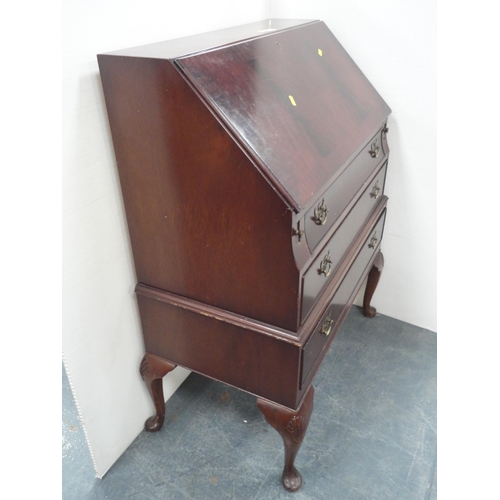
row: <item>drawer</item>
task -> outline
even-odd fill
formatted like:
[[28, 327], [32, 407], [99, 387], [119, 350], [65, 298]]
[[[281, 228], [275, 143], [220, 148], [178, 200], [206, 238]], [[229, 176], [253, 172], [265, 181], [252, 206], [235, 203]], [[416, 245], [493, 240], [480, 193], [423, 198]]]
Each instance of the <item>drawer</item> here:
[[320, 197], [317, 204], [306, 213], [304, 224], [305, 235], [309, 247], [312, 253], [316, 247], [351, 201], [356, 195], [375, 169], [380, 165], [387, 155], [385, 139], [383, 127], [366, 145], [363, 149], [335, 181], [331, 187]]
[[356, 236], [363, 227], [370, 214], [377, 203], [383, 192], [387, 167], [387, 161], [365, 190], [360, 198], [331, 238], [305, 273], [303, 277], [302, 290], [301, 323], [302, 324], [326, 286], [335, 273], [336, 269], [344, 257]]
[[384, 211], [363, 246], [350, 268], [321, 318], [314, 329], [303, 349], [301, 385], [303, 385], [311, 372], [327, 343], [336, 333], [349, 309], [355, 297], [353, 296], [357, 289], [357, 285], [364, 276], [366, 268], [372, 257], [379, 247], [383, 232], [386, 212]]

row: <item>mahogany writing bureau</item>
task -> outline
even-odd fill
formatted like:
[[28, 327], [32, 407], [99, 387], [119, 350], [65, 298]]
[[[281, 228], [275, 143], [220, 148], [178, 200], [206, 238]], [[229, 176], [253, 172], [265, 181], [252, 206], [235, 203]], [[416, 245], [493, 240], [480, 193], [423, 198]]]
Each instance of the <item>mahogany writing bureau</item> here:
[[161, 378], [178, 365], [254, 394], [267, 422], [281, 434], [286, 449], [282, 480], [286, 490], [299, 489], [302, 479], [293, 462], [305, 435], [313, 406], [312, 379], [367, 275], [363, 313], [372, 317], [376, 311], [369, 305], [383, 266], [380, 244], [384, 227], [387, 199], [383, 193], [389, 152], [386, 123], [390, 109], [322, 21], [268, 20], [221, 31], [97, 55], [124, 201], [138, 282], [136, 290], [146, 351], [140, 370], [155, 403], [156, 414], [145, 422], [147, 431], [160, 430], [165, 412]]

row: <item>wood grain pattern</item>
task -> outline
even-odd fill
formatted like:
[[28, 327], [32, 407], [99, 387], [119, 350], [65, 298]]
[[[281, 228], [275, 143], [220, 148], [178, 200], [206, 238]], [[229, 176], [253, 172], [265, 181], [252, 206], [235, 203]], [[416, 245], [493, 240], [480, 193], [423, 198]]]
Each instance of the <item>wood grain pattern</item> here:
[[[269, 36], [178, 59], [177, 63], [211, 105], [226, 121], [262, 169], [297, 212], [304, 208], [342, 167], [355, 156], [380, 127], [390, 113], [390, 109], [323, 22], [317, 22]], [[322, 57], [318, 53], [318, 48], [322, 48]]]
[[[384, 132], [380, 131], [368, 141], [364, 148], [357, 156], [338, 176], [325, 192], [321, 193], [316, 200], [324, 201], [328, 210], [327, 219], [323, 225], [319, 225], [315, 222], [314, 211], [317, 204], [308, 210], [305, 216], [304, 229], [308, 245], [313, 252], [329, 230], [337, 224], [339, 219], [345, 216], [344, 210], [352, 208], [354, 203], [360, 196], [363, 189], [384, 162], [389, 152]], [[369, 152], [374, 139], [380, 141], [380, 152], [378, 157], [372, 158]]]
[[[314, 260], [303, 276], [302, 309], [302, 322], [306, 318], [313, 305], [319, 298], [322, 291], [334, 275], [336, 270], [353, 242], [356, 236], [363, 228], [382, 195], [385, 178], [386, 168], [384, 166], [370, 183], [359, 200], [345, 218], [332, 237], [318, 253], [318, 257]], [[329, 274], [327, 277], [321, 270], [321, 265], [328, 256]], [[377, 199], [372, 194], [375, 186], [381, 186]]]
[[255, 395], [275, 401], [284, 406], [295, 408], [297, 403], [299, 380], [301, 349], [299, 342], [292, 343], [260, 334], [243, 324], [239, 326], [157, 300], [137, 295], [146, 350], [185, 368], [228, 384]]
[[[101, 73], [124, 199], [138, 282], [145, 284], [291, 330], [298, 330], [297, 297], [299, 293], [300, 277], [291, 246], [292, 213], [220, 123], [197, 97], [169, 61], [101, 56], [100, 61]], [[281, 291], [278, 297], [274, 292], [278, 286]]]
[[237, 326], [248, 327], [259, 334], [274, 337], [293, 344], [297, 344], [297, 333], [279, 328], [273, 325], [261, 322], [255, 319], [236, 314], [226, 310], [218, 308], [212, 305], [199, 302], [139, 283], [135, 288], [135, 292], [139, 295], [153, 299], [222, 321], [233, 324]]
[[[308, 376], [316, 365], [322, 351], [326, 346], [330, 344], [338, 331], [354, 300], [356, 292], [360, 287], [363, 281], [362, 277], [366, 275], [377, 252], [378, 245], [373, 248], [369, 246], [371, 236], [375, 233], [382, 234], [385, 221], [385, 212], [370, 233], [370, 235], [365, 241], [362, 248], [356, 258], [334, 295], [306, 344], [303, 351], [302, 376], [302, 385], [306, 381]], [[323, 333], [322, 328], [328, 318], [329, 324], [329, 330], [327, 335]]]
[[[312, 381], [364, 278], [370, 271], [364, 310], [371, 314], [374, 310], [369, 304], [380, 274], [382, 256], [379, 252], [387, 204], [383, 191], [389, 151], [385, 135], [389, 108], [323, 22], [276, 21], [277, 31], [268, 31], [262, 22], [196, 37], [98, 55], [100, 70], [126, 212], [138, 282], [136, 290], [146, 352], [140, 371], [155, 402], [156, 414], [145, 423], [148, 431], [160, 430], [164, 416], [160, 377], [178, 365], [254, 394], [267, 421], [281, 434], [286, 449], [282, 483], [288, 491], [297, 491], [303, 481], [293, 463], [307, 429], [313, 406]], [[314, 209], [325, 198], [325, 224], [316, 225]]]
[[[311, 369], [322, 357], [322, 353], [314, 351], [314, 357], [304, 357], [303, 351], [311, 336], [315, 334], [325, 313], [325, 309], [332, 300], [360, 254], [364, 265], [358, 265], [349, 278], [351, 288], [359, 279], [358, 289], [369, 270], [367, 254], [372, 255], [374, 250], [367, 249], [366, 243], [375, 230], [380, 232], [387, 198], [383, 196], [363, 231], [358, 235], [343, 262], [323, 293], [322, 300], [316, 303], [307, 319], [297, 333], [283, 331], [249, 318], [240, 316], [166, 292], [141, 285], [137, 286], [137, 295], [146, 350], [172, 362], [209, 377], [239, 388], [257, 396], [271, 400], [291, 409], [296, 409], [303, 399], [308, 386], [304, 382], [304, 370], [310, 372], [309, 383], [315, 370]], [[348, 299], [338, 299], [333, 306], [339, 302], [344, 309], [343, 318], [351, 306], [355, 296], [347, 294]], [[341, 319], [336, 326], [331, 339], [341, 323]]]

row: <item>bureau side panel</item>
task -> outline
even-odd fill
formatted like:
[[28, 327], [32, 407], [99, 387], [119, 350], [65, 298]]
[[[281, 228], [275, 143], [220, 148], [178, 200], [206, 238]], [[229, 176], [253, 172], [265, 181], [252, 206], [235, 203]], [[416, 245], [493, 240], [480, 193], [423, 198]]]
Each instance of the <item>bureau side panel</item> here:
[[139, 282], [290, 330], [296, 331], [298, 320], [299, 273], [296, 268], [291, 247], [292, 214], [284, 202], [212, 113], [185, 81], [173, 64], [167, 60], [100, 55], [99, 60], [101, 75], [127, 216], [137, 276]]
[[300, 364], [300, 347], [276, 338], [258, 333], [251, 330], [157, 300], [137, 295], [145, 343], [146, 351], [197, 372], [251, 393], [289, 407], [294, 408], [297, 398]]

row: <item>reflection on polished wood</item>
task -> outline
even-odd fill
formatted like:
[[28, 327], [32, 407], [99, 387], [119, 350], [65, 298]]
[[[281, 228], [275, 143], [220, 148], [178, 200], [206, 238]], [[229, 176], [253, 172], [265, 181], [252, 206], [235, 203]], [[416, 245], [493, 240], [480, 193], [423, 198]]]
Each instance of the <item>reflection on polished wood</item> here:
[[137, 278], [136, 292], [146, 353], [140, 368], [157, 412], [145, 422], [147, 431], [160, 430], [166, 417], [161, 378], [178, 365], [255, 395], [264, 417], [282, 436], [285, 448], [284, 487], [291, 491], [299, 489], [302, 480], [293, 463], [305, 434], [313, 406], [312, 381], [369, 271], [364, 313], [375, 314], [370, 302], [380, 275], [382, 258], [379, 252], [388, 208], [384, 188], [390, 156], [385, 130], [391, 110], [323, 22], [273, 19], [211, 33], [97, 55], [121, 186]]

